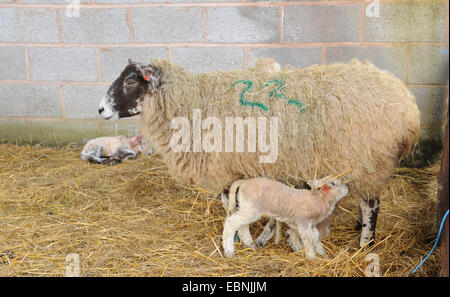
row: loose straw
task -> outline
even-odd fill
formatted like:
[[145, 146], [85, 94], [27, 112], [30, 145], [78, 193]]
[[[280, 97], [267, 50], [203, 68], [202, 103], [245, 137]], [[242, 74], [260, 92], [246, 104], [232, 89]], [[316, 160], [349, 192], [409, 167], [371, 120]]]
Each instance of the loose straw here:
[[325, 184], [329, 181], [336, 179], [341, 176], [345, 174], [350, 171], [351, 171], [351, 168], [348, 168], [348, 169], [341, 173], [335, 176], [329, 175], [325, 177], [320, 180], [321, 184], [318, 186], [319, 188]]

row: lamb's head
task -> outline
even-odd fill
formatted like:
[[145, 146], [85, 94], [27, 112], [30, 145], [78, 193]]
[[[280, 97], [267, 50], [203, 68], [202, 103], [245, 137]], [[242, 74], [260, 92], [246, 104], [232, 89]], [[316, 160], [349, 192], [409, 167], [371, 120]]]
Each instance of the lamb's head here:
[[143, 149], [142, 139], [142, 135], [138, 135], [140, 136], [136, 136], [128, 140], [129, 144], [131, 149], [137, 153], [140, 153]]
[[140, 114], [142, 109], [142, 102], [146, 95], [151, 95], [158, 90], [161, 84], [161, 74], [159, 69], [149, 64], [143, 64], [134, 62], [130, 60], [128, 64], [117, 79], [112, 84], [109, 88], [106, 95], [102, 99], [99, 105], [99, 112], [100, 116], [107, 120], [134, 116]]
[[349, 189], [347, 185], [343, 183], [340, 179], [335, 179], [325, 183], [324, 185], [321, 185], [321, 180], [318, 180], [308, 181], [308, 184], [311, 188], [314, 193], [316, 190], [321, 194], [330, 198], [337, 202], [343, 198], [349, 193]]

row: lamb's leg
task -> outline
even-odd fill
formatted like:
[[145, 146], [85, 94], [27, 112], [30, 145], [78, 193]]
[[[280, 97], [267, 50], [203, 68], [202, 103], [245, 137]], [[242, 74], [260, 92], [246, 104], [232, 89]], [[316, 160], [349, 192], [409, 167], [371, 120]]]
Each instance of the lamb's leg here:
[[137, 157], [137, 153], [130, 149], [120, 148], [119, 148], [116, 154], [120, 159], [126, 160], [131, 159], [136, 159]]
[[279, 245], [279, 244], [281, 237], [281, 230], [282, 226], [280, 221], [276, 220], [275, 237], [275, 244], [278, 245]]
[[324, 221], [320, 222], [317, 226], [317, 228], [320, 234], [320, 238], [326, 237], [329, 233], [329, 226], [333, 220], [334, 216], [332, 213], [331, 215], [327, 217]]
[[103, 147], [99, 147], [99, 146], [91, 150], [81, 152], [80, 155], [83, 160], [88, 161], [92, 163], [103, 164], [104, 162], [104, 158], [102, 158], [103, 152]]
[[298, 229], [290, 227], [287, 231], [286, 234], [286, 240], [288, 243], [292, 251], [296, 252], [300, 251], [304, 248], [297, 230]]
[[361, 209], [361, 228], [362, 226], [360, 241], [360, 247], [364, 246], [369, 241], [369, 246], [374, 244], [376, 223], [377, 223], [377, 218], [380, 205], [380, 201], [379, 198], [373, 198], [375, 199], [361, 200], [359, 202], [359, 206]]
[[235, 214], [230, 215], [226, 220], [225, 219], [222, 242], [223, 240], [223, 247], [225, 256], [230, 258], [234, 256], [234, 235], [235, 235], [238, 228], [239, 221], [240, 219], [236, 212]]
[[320, 241], [320, 234], [316, 226], [312, 227], [312, 237], [314, 249], [318, 254], [323, 255], [325, 254], [325, 252], [322, 245]]
[[315, 256], [314, 246], [313, 237], [313, 233], [312, 228], [310, 224], [306, 225], [302, 224], [298, 224], [297, 226], [301, 240], [305, 246], [305, 255], [307, 259], [313, 259]]
[[[229, 216], [226, 220], [224, 225], [223, 236], [223, 244], [224, 252], [225, 256], [230, 258], [234, 256], [234, 236], [237, 230], [241, 230], [241, 228], [245, 227], [258, 220], [260, 217], [246, 213], [241, 213], [243, 212], [238, 211]], [[241, 239], [245, 244], [244, 240], [248, 242], [248, 238]], [[244, 232], [244, 237], [248, 235]], [[250, 233], [247, 234], [251, 237]], [[243, 234], [238, 234], [241, 236]]]
[[245, 246], [255, 250], [257, 249], [257, 246], [253, 240], [253, 239], [250, 233], [249, 226], [250, 225], [246, 225], [241, 227], [238, 229], [238, 234], [240, 239]]
[[262, 232], [256, 240], [256, 245], [260, 247], [263, 247], [267, 242], [269, 240], [272, 238], [275, 232], [276, 225], [276, 221], [275, 219], [271, 217], [268, 222], [265, 226]]
[[94, 154], [85, 153], [87, 154], [81, 154], [82, 159], [88, 161], [92, 163], [103, 164], [104, 159], [99, 157]]

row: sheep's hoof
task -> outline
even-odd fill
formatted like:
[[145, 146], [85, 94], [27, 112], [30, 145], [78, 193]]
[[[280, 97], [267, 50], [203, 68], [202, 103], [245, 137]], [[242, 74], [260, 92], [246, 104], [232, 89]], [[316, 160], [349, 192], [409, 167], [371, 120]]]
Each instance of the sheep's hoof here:
[[360, 240], [360, 248], [366, 247], [370, 247], [374, 245], [375, 243], [375, 237], [373, 236], [369, 239], [365, 238]]

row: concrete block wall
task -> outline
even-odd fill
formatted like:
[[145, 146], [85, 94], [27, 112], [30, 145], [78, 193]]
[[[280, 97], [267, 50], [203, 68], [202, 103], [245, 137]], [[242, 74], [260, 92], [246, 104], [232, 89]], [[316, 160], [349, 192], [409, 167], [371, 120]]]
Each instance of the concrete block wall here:
[[137, 132], [138, 119], [126, 119], [108, 123], [97, 116], [98, 103], [112, 81], [117, 77], [129, 58], [144, 62], [152, 57], [167, 58], [194, 72], [208, 71], [217, 69], [228, 70], [250, 66], [258, 56], [274, 57], [281, 63], [302, 67], [317, 64], [355, 59], [370, 60], [381, 68], [391, 72], [401, 79], [416, 96], [421, 112], [423, 132], [427, 133], [440, 130], [443, 100], [448, 80], [449, 9], [447, 0], [301, 0], [295, 1], [207, 0], [80, 0], [79, 18], [67, 6], [77, 0], [0, 0], [0, 141], [54, 144], [75, 143], [98, 136], [123, 134], [131, 136]]

